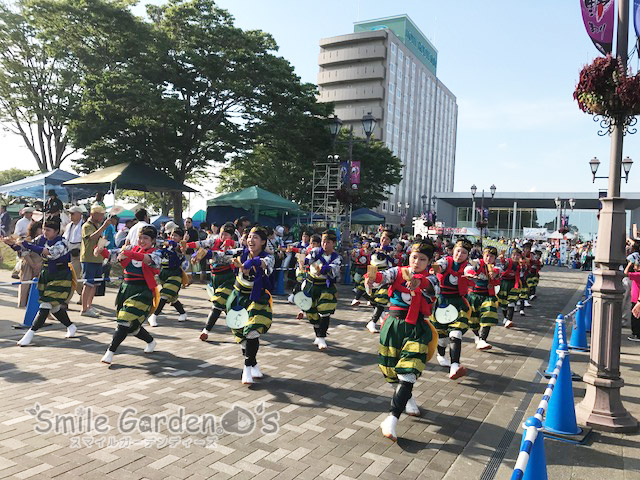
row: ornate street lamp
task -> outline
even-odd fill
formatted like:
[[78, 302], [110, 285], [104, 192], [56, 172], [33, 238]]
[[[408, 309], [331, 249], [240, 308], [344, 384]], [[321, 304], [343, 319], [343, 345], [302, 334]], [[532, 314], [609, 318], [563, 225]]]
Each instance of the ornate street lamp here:
[[362, 117], [362, 126], [368, 142], [375, 128], [376, 124], [376, 120], [374, 116], [369, 112]]
[[338, 116], [334, 115], [329, 120], [329, 131], [334, 140], [338, 135], [342, 127], [342, 122]]
[[622, 165], [625, 175], [625, 183], [628, 183], [628, 176], [633, 163], [632, 159], [628, 156], [626, 156], [622, 161]]

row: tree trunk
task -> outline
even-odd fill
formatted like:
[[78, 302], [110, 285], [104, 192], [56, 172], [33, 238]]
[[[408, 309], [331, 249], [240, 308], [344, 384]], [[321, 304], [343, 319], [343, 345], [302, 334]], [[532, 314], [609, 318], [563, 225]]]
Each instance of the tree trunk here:
[[173, 206], [173, 210], [174, 214], [173, 217], [175, 222], [179, 225], [183, 225], [183, 221], [182, 216], [183, 212], [183, 208], [182, 204], [183, 196], [182, 192], [171, 192], [171, 197]]

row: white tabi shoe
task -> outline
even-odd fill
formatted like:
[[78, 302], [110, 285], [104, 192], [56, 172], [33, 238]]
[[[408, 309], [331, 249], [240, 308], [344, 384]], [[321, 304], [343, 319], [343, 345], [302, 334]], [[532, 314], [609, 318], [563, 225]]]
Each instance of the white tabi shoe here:
[[181, 314], [180, 314], [178, 318], [178, 322], [185, 322], [187, 319], [187, 314], [185, 313]]
[[252, 384], [254, 383], [252, 373], [252, 367], [248, 366], [244, 366], [242, 376], [242, 384]]
[[351, 302], [351, 306], [358, 306], [360, 305], [360, 301], [356, 299], [353, 299]]
[[76, 325], [72, 323], [68, 328], [67, 326], [67, 332], [65, 336], [65, 338], [71, 338], [75, 337], [75, 336], [77, 329]]
[[398, 420], [395, 416], [389, 415], [381, 424], [381, 429], [383, 436], [395, 442], [397, 441], [396, 427]]
[[490, 350], [492, 347], [492, 345], [488, 343], [484, 340], [480, 339], [477, 344], [476, 347], [477, 350]]
[[452, 363], [450, 370], [449, 378], [453, 380], [460, 378], [466, 375], [467, 371], [465, 367], [457, 363]]
[[113, 359], [114, 353], [113, 351], [107, 350], [103, 357], [102, 356], [101, 362], [107, 364], [111, 364]]
[[525, 316], [525, 312], [524, 309], [521, 309], [519, 313], [520, 313], [521, 316]]
[[532, 300], [536, 298], [536, 294], [532, 294], [529, 298], [529, 300]]
[[317, 344], [316, 344], [319, 350], [322, 350], [327, 349], [327, 344], [324, 337], [318, 337], [317, 340]]
[[158, 326], [157, 319], [157, 315], [155, 314], [149, 315], [148, 322], [151, 327], [156, 327]]
[[18, 346], [26, 346], [30, 344], [35, 334], [34, 330], [29, 329], [24, 335], [17, 343]]
[[529, 301], [525, 299], [524, 302], [524, 307], [530, 307], [532, 306], [530, 302]]
[[373, 321], [369, 321], [366, 327], [370, 332], [370, 333], [374, 334], [379, 333], [379, 329], [377, 328], [377, 324]]
[[480, 339], [480, 337], [476, 335], [474, 335], [474, 343], [477, 345], [479, 343]]
[[319, 337], [315, 337], [313, 344], [316, 345], [318, 345]]
[[372, 305], [371, 301], [368, 301], [367, 304], [368, 306], [372, 306]]
[[288, 297], [288, 303], [293, 304], [295, 304], [294, 299], [294, 295], [292, 294], [291, 293]]
[[257, 379], [262, 379], [263, 377], [263, 375], [259, 368], [258, 364], [254, 365], [256, 366], [249, 367], [251, 368], [251, 374], [252, 378]]
[[438, 354], [437, 355], [437, 360], [440, 366], [445, 367], [450, 367], [451, 365], [451, 363], [449, 359], [445, 357]]
[[514, 324], [514, 322], [510, 320], [506, 320], [504, 324], [504, 327], [507, 328], [512, 328]]
[[154, 340], [150, 341], [152, 342], [147, 343], [147, 344], [144, 350], [144, 353], [153, 353], [156, 345], [156, 341]]
[[211, 332], [206, 329], [206, 328], [204, 329], [203, 329], [199, 337], [200, 340], [203, 341], [207, 341], [210, 333]]
[[420, 410], [416, 403], [415, 399], [412, 395], [408, 401], [406, 405], [404, 413], [407, 415], [412, 416], [418, 417], [421, 415]]

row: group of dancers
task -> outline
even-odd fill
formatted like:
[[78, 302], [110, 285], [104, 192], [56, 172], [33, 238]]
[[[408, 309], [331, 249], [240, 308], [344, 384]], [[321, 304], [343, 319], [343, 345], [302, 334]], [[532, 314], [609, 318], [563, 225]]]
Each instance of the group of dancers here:
[[[535, 296], [541, 267], [540, 252], [531, 252], [531, 244], [525, 244], [522, 251], [515, 248], [508, 259], [494, 247], [484, 247], [481, 258], [470, 260], [471, 243], [463, 238], [448, 253], [439, 242], [419, 238], [411, 244], [395, 240], [392, 232], [385, 229], [375, 241], [365, 241], [352, 252], [356, 296], [350, 304], [355, 308], [365, 299], [374, 311], [365, 328], [380, 336], [378, 365], [387, 382], [394, 386], [389, 416], [381, 424], [383, 436], [396, 441], [396, 424], [402, 413], [419, 416], [421, 412], [412, 396], [413, 385], [435, 353], [440, 366], [449, 367], [449, 378], [453, 380], [465, 376], [468, 370], [461, 364], [462, 338], [467, 330], [472, 330], [478, 351], [493, 348], [487, 341], [491, 328], [499, 324], [498, 310], [502, 307], [504, 327], [514, 326], [513, 314], [517, 308], [521, 315]], [[274, 270], [274, 253], [268, 247], [268, 232], [258, 225], [241, 234], [231, 222], [223, 226], [217, 238], [193, 242], [184, 241], [184, 230], [176, 226], [166, 241], [160, 242], [154, 226], [141, 227], [136, 245], [110, 251], [100, 245], [93, 251], [111, 262], [121, 262], [125, 276], [116, 296], [116, 327], [111, 342], [100, 361], [110, 365], [118, 348], [130, 334], [145, 342], [144, 353], [153, 353], [157, 343], [143, 323], [158, 327], [158, 319], [167, 303], [177, 310], [179, 321], [185, 321], [188, 315], [179, 299], [180, 290], [189, 283], [186, 273], [188, 248], [197, 251], [190, 260], [194, 263], [206, 259], [210, 266], [211, 278], [207, 288], [212, 307], [199, 339], [206, 342], [221, 313], [243, 353], [242, 384], [251, 384], [263, 377], [257, 362], [260, 339], [271, 328], [273, 315], [270, 277]], [[320, 235], [304, 231], [300, 241], [283, 248], [284, 252], [296, 259], [294, 288], [290, 300], [300, 308], [299, 319], [306, 318], [313, 328], [314, 345], [320, 350], [328, 349], [326, 338], [337, 303], [337, 281], [340, 275], [342, 259], [336, 250], [337, 238], [333, 231], [327, 230]], [[70, 264], [69, 243], [61, 236], [59, 219], [55, 217], [44, 222], [43, 235], [32, 242], [18, 242], [9, 237], [2, 240], [17, 251], [30, 250], [43, 257], [43, 266], [38, 281], [39, 311], [31, 327], [17, 343], [21, 346], [29, 345], [50, 314], [67, 327], [66, 338], [74, 337], [77, 330], [66, 311], [76, 280]]]

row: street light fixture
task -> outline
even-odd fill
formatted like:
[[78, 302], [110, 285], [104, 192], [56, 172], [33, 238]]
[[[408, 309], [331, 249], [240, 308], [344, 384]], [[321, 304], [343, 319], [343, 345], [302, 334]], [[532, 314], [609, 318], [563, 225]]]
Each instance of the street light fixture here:
[[374, 116], [369, 112], [362, 117], [362, 124], [363, 130], [366, 136], [367, 140], [369, 140], [375, 128], [376, 124], [376, 120]]
[[[594, 184], [596, 179], [608, 179], [610, 176], [596, 176], [597, 171], [600, 165], [600, 162], [597, 157], [593, 157], [589, 162], [589, 164], [593, 177], [593, 182]], [[633, 164], [633, 160], [627, 155], [622, 161], [622, 166], [625, 176], [625, 183], [628, 183], [628, 179], [631, 168]]]
[[334, 115], [330, 119], [329, 125], [329, 129], [331, 136], [335, 139], [338, 135], [342, 127], [342, 122], [338, 116]]
[[572, 198], [571, 197], [568, 201], [570, 207], [573, 212], [575, 205], [575, 203], [576, 203], [574, 199]]
[[492, 198], [494, 197], [496, 192], [496, 188], [495, 184], [492, 184], [490, 188], [490, 190]]
[[473, 196], [474, 198], [477, 191], [477, 188], [475, 184], [474, 183], [471, 187], [472, 198]]

